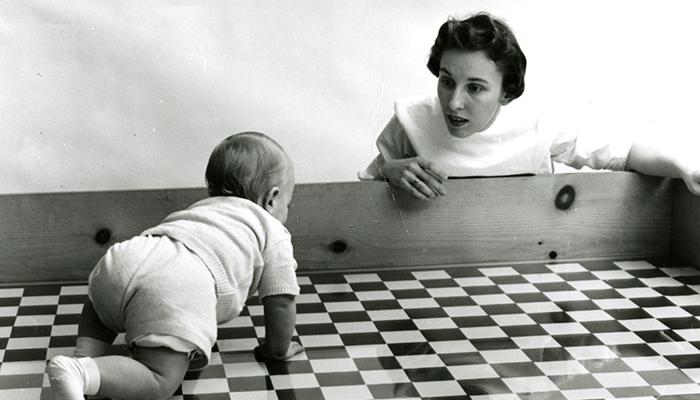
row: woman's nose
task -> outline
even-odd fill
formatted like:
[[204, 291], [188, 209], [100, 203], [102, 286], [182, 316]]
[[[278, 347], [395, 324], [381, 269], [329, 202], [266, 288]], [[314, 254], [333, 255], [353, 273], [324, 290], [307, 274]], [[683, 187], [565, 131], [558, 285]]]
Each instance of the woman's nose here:
[[450, 97], [449, 106], [452, 110], [461, 110], [465, 108], [466, 101], [464, 92], [460, 90], [455, 90]]

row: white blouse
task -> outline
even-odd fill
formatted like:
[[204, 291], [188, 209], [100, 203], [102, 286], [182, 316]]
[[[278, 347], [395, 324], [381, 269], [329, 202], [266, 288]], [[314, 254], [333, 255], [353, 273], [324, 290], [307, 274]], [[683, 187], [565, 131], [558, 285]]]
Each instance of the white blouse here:
[[585, 167], [597, 169], [624, 170], [627, 156], [632, 145], [631, 140], [617, 140], [606, 143], [585, 142], [575, 134], [558, 130], [537, 117], [526, 103], [517, 101], [501, 107], [499, 114], [491, 126], [466, 138], [456, 138], [449, 133], [438, 99], [434, 96], [427, 98], [409, 98], [395, 101], [395, 114], [377, 139], [377, 145], [380, 153], [365, 170], [357, 174], [360, 179], [381, 179], [379, 168], [388, 160], [407, 158], [419, 156], [436, 163], [451, 177], [516, 175], [527, 174], [552, 174], [554, 160], [578, 169]]

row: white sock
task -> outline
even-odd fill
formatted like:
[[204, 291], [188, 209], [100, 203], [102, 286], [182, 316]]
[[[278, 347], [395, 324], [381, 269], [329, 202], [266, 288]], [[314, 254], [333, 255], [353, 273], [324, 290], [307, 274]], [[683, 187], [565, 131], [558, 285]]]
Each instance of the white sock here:
[[99, 369], [93, 358], [73, 358], [59, 355], [52, 358], [48, 365], [47, 370], [52, 389], [54, 389], [59, 399], [70, 400], [84, 400], [83, 394], [93, 395], [96, 394], [100, 386], [100, 380]]
[[84, 374], [85, 379], [84, 380], [85, 383], [84, 388], [84, 394], [89, 395], [95, 395], [99, 391], [101, 383], [100, 376], [100, 372], [97, 364], [93, 358], [89, 357], [85, 357], [83, 358], [76, 358], [77, 362], [82, 366]]

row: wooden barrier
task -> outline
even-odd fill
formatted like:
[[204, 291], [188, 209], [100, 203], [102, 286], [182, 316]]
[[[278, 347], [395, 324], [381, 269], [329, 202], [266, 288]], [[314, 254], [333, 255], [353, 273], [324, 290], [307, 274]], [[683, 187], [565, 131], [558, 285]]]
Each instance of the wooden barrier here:
[[[671, 251], [673, 181], [627, 173], [603, 172], [523, 177], [462, 179], [447, 182], [448, 195], [432, 202], [418, 200], [381, 182], [352, 182], [297, 185], [287, 224], [291, 233], [300, 270], [354, 269], [455, 264], [477, 264], [539, 261], [546, 262], [582, 259], [667, 256]], [[109, 245], [136, 235], [158, 222], [168, 214], [206, 196], [205, 189], [184, 189], [0, 195], [0, 284], [35, 282], [82, 281]], [[558, 209], [554, 201], [558, 199], [560, 208], [572, 199], [569, 209]], [[700, 220], [697, 207], [693, 206], [695, 224]]]
[[[296, 195], [288, 226], [293, 235], [296, 255], [302, 268], [316, 270], [335, 268], [371, 268], [457, 264], [472, 264], [564, 260], [595, 258], [662, 256], [668, 254], [671, 225], [671, 181], [639, 176], [631, 173], [593, 173], [509, 178], [490, 178], [455, 180], [449, 182], [447, 196], [434, 201], [421, 201], [400, 190], [392, 190], [381, 182], [337, 183], [302, 187]], [[575, 190], [575, 199], [568, 211], [555, 208], [555, 199], [559, 191], [568, 184]]]
[[700, 267], [700, 196], [695, 196], [688, 191], [685, 184], [679, 180], [674, 183], [673, 198], [673, 212], [672, 221], [673, 227], [671, 240], [673, 257], [678, 260]]
[[89, 272], [110, 244], [127, 239], [138, 234], [147, 227], [158, 223], [170, 212], [185, 207], [194, 201], [207, 195], [205, 189], [179, 189], [174, 190], [116, 191], [5, 195], [0, 197], [0, 283], [85, 280]]

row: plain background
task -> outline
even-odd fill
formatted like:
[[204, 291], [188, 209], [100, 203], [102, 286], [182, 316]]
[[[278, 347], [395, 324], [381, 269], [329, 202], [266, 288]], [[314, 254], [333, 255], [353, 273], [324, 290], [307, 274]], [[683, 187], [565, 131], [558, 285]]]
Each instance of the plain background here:
[[394, 97], [435, 93], [436, 80], [424, 66], [438, 27], [450, 16], [463, 17], [477, 11], [488, 11], [509, 23], [528, 58], [526, 95], [537, 99], [548, 112], [564, 117], [573, 127], [595, 134], [627, 135], [650, 131], [661, 142], [675, 142], [690, 152], [696, 142], [700, 68], [697, 40], [700, 36], [699, 3], [691, 0], [580, 0], [408, 1], [404, 0], [184, 1], [19, 1], [0, 1], [0, 193], [14, 193], [155, 188], [201, 187], [207, 159], [212, 148], [228, 134], [248, 130], [262, 131], [276, 138], [296, 161], [298, 182], [352, 181], [376, 153], [375, 138], [392, 114]]

